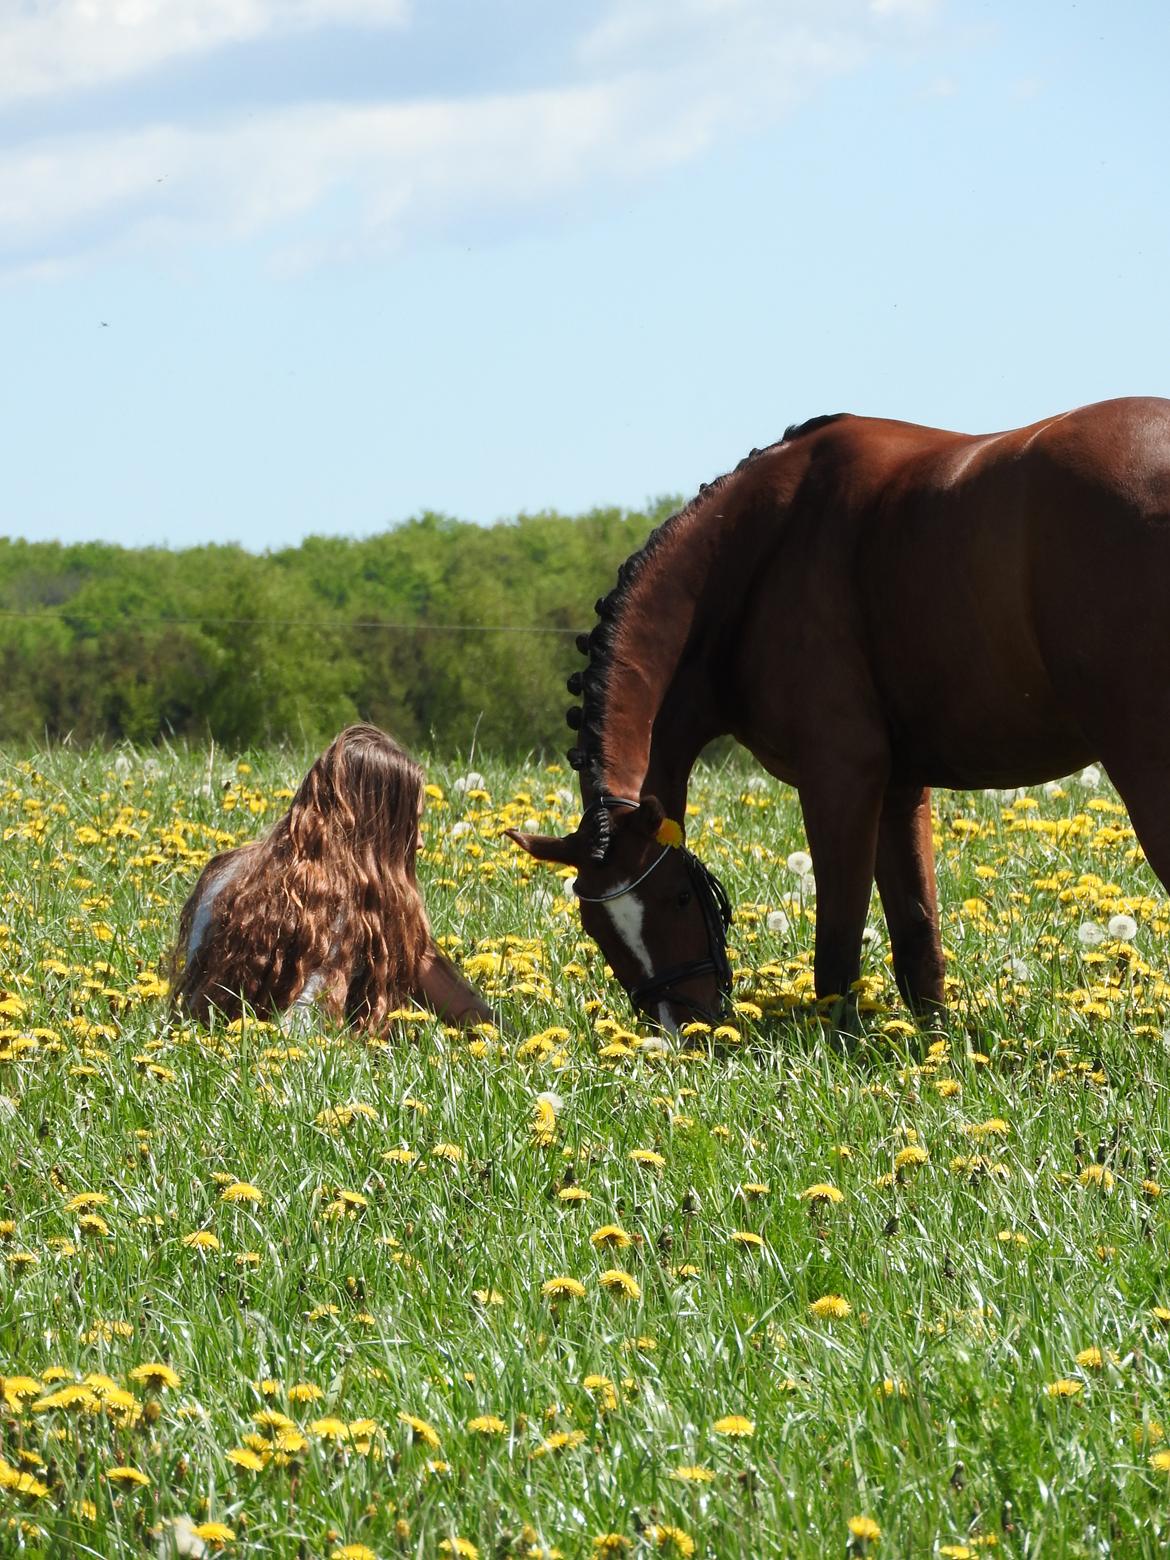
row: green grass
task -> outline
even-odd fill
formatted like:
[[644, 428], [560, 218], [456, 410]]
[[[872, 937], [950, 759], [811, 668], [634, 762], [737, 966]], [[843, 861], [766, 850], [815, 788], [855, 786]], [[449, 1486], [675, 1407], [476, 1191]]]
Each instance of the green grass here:
[[[156, 977], [183, 899], [206, 853], [270, 825], [305, 768], [305, 755], [257, 753], [246, 771], [216, 755], [71, 754], [66, 749], [0, 770], [0, 1249], [0, 1539], [0, 1554], [138, 1556], [175, 1516], [227, 1524], [229, 1556], [440, 1555], [464, 1539], [486, 1557], [602, 1554], [805, 1555], [961, 1553], [1048, 1557], [1162, 1554], [1170, 1540], [1169, 1475], [1150, 1464], [1170, 1415], [1170, 1334], [1151, 1308], [1170, 1305], [1164, 1177], [1169, 1150], [1167, 906], [1110, 791], [1071, 782], [1055, 796], [939, 796], [940, 886], [955, 1003], [945, 1037], [912, 1035], [894, 996], [877, 905], [863, 994], [865, 1038], [845, 1057], [824, 1033], [809, 992], [815, 902], [785, 863], [805, 843], [794, 797], [736, 767], [696, 775], [690, 842], [725, 879], [739, 907], [732, 938], [742, 1010], [728, 1034], [648, 1047], [565, 897], [563, 885], [498, 837], [511, 822], [563, 829], [575, 811], [567, 772], [489, 768], [485, 795], [456, 791], [457, 767], [433, 762], [424, 881], [433, 922], [502, 1007], [506, 1031], [478, 1037], [405, 1022], [374, 1045], [341, 1031], [294, 1039], [260, 1026], [209, 1034], [168, 1022]], [[1138, 922], [1135, 939], [1084, 943], [1079, 928], [1125, 913]], [[536, 1140], [537, 1095], [558, 1095], [554, 1143]], [[129, 1373], [153, 1361], [172, 1367], [181, 1384], [156, 1390]], [[541, 1286], [558, 1275], [578, 1279], [585, 1294], [554, 1303]], [[828, 1295], [848, 1302], [849, 1315], [821, 1320], [809, 1307]], [[52, 1397], [95, 1372], [100, 1380], [70, 1408]], [[264, 1467], [252, 1472], [231, 1458], [252, 1436]], [[632, 1276], [636, 1298], [601, 1286], [611, 1268]], [[264, 1201], [223, 1201], [233, 1180], [254, 1184]], [[590, 1235], [613, 1223], [630, 1245], [596, 1248]], [[294, 1422], [284, 1439], [255, 1421], [266, 1409]], [[726, 1414], [752, 1421], [750, 1437], [716, 1432]], [[101, 1193], [90, 1233], [73, 1198]], [[844, 1194], [835, 1204], [799, 1196], [818, 1182]], [[847, 1527], [864, 1515], [882, 1529], [868, 1544]], [[136, 1468], [149, 1484], [111, 1482], [113, 1467]], [[499, 1416], [502, 1434], [469, 1431], [479, 1415]], [[440, 1442], [431, 1447], [399, 1415], [423, 1420]], [[215, 1234], [217, 1250], [183, 1243], [198, 1230]]]

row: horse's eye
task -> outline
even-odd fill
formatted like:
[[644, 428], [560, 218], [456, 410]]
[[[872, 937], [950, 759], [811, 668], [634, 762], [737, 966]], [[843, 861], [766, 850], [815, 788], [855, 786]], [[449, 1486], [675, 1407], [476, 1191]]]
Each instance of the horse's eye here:
[[690, 890], [684, 890], [678, 894], [677, 903], [678, 907], [682, 908], [687, 906], [691, 902], [692, 895]]

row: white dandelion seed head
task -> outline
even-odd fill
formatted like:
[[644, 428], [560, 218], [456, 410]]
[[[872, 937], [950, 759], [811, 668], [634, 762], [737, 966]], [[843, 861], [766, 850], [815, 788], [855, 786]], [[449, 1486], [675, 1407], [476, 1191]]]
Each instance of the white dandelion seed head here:
[[556, 1113], [561, 1113], [564, 1107], [564, 1103], [562, 1097], [553, 1091], [544, 1091], [536, 1095], [536, 1103], [546, 1104]]
[[765, 923], [768, 931], [780, 935], [786, 934], [790, 927], [790, 921], [786, 912], [778, 909], [768, 913]]
[[861, 936], [861, 940], [863, 948], [869, 948], [878, 942], [880, 934], [876, 928], [867, 925], [863, 930]]
[[805, 851], [797, 851], [790, 853], [786, 859], [786, 864], [789, 870], [799, 877], [803, 878], [811, 872], [813, 863], [810, 855]]
[[563, 890], [563, 896], [565, 900], [571, 903], [575, 902], [577, 896], [576, 895], [575, 885], [576, 881], [575, 877], [570, 877], [565, 880]]
[[540, 820], [534, 817], [530, 817], [523, 822], [522, 827], [523, 832], [530, 833], [538, 832], [540, 828]]
[[190, 1516], [180, 1515], [164, 1528], [159, 1537], [156, 1553], [161, 1557], [206, 1557], [209, 1553], [209, 1547], [196, 1531], [196, 1525]]
[[815, 877], [811, 872], [800, 877], [800, 893], [803, 898], [808, 898], [816, 894], [816, 884]]
[[551, 909], [556, 902], [555, 897], [551, 892], [545, 889], [539, 889], [532, 896], [532, 902], [537, 909], [546, 910]]
[[1025, 960], [1019, 957], [1012, 957], [1010, 966], [1012, 977], [1017, 983], [1026, 984], [1030, 981], [1031, 973], [1030, 967]]
[[1106, 933], [1100, 925], [1091, 921], [1084, 921], [1078, 929], [1077, 936], [1082, 946], [1089, 948], [1098, 946], [1106, 940]]
[[564, 807], [569, 807], [573, 805], [575, 799], [572, 791], [566, 787], [558, 787], [554, 793], [558, 802]]
[[1100, 767], [1095, 764], [1090, 764], [1083, 769], [1079, 777], [1080, 784], [1089, 789], [1095, 789], [1101, 784], [1102, 774]]
[[1063, 794], [1064, 788], [1059, 781], [1050, 781], [1045, 783], [1042, 789], [1045, 797], [1051, 799]]
[[460, 820], [452, 824], [448, 832], [449, 838], [456, 839], [472, 832], [472, 825], [468, 822], [464, 820]]
[[767, 789], [768, 781], [762, 776], [754, 775], [747, 778], [745, 782], [745, 789], [750, 791], [757, 792]]
[[471, 790], [483, 789], [485, 785], [485, 776], [478, 771], [470, 770], [466, 775], [456, 778], [453, 784], [453, 790], [461, 794]]
[[662, 1037], [650, 1036], [639, 1040], [637, 1048], [640, 1054], [652, 1056], [663, 1056], [671, 1053], [671, 1047]]
[[125, 752], [119, 752], [115, 758], [113, 764], [114, 771], [118, 776], [123, 778], [129, 774], [133, 766], [131, 758]]
[[1132, 916], [1123, 913], [1119, 913], [1112, 916], [1107, 924], [1108, 933], [1113, 939], [1124, 942], [1132, 941], [1138, 932], [1138, 924]]

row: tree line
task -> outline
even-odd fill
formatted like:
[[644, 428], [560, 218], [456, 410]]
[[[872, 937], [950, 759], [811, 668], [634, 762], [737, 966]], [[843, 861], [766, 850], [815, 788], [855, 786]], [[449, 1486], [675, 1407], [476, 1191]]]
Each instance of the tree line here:
[[602, 508], [575, 518], [547, 512], [484, 527], [429, 513], [365, 540], [312, 536], [298, 546], [256, 556], [237, 546], [129, 549], [102, 543], [69, 545], [0, 538], [0, 741], [208, 739], [239, 749], [284, 740], [323, 742], [350, 720], [371, 719], [411, 746], [462, 749], [473, 739], [500, 755], [567, 746], [565, 677], [581, 664], [570, 630], [592, 626], [594, 600], [613, 585], [618, 565], [678, 503], [665, 499], [641, 512]]

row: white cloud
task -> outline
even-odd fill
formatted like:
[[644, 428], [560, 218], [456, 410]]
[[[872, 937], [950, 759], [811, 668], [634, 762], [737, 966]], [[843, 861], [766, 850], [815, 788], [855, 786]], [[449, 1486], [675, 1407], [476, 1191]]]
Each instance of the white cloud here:
[[336, 23], [357, 23], [368, 26], [401, 24], [406, 16], [406, 0], [32, 0], [0, 0], [0, 105], [57, 92], [100, 86], [131, 77], [183, 57], [205, 54], [224, 45]]
[[[70, 135], [0, 152], [0, 223], [9, 271], [48, 266], [70, 256], [266, 236], [278, 263], [313, 263], [324, 256], [395, 246], [461, 230], [486, 215], [513, 217], [585, 188], [632, 181], [692, 158], [716, 141], [775, 121], [834, 74], [858, 67], [883, 41], [890, 25], [873, 20], [874, 0], [611, 0], [607, 15], [576, 47], [579, 80], [562, 88], [402, 103], [322, 104], [257, 111], [232, 123], [152, 125], [126, 131]], [[273, 21], [271, 0], [132, 0], [147, 32], [182, 14], [199, 35]], [[307, 26], [315, 13], [389, 9], [370, 0], [289, 0], [281, 14]], [[114, 0], [91, 0], [106, 13], [116, 9]]]

